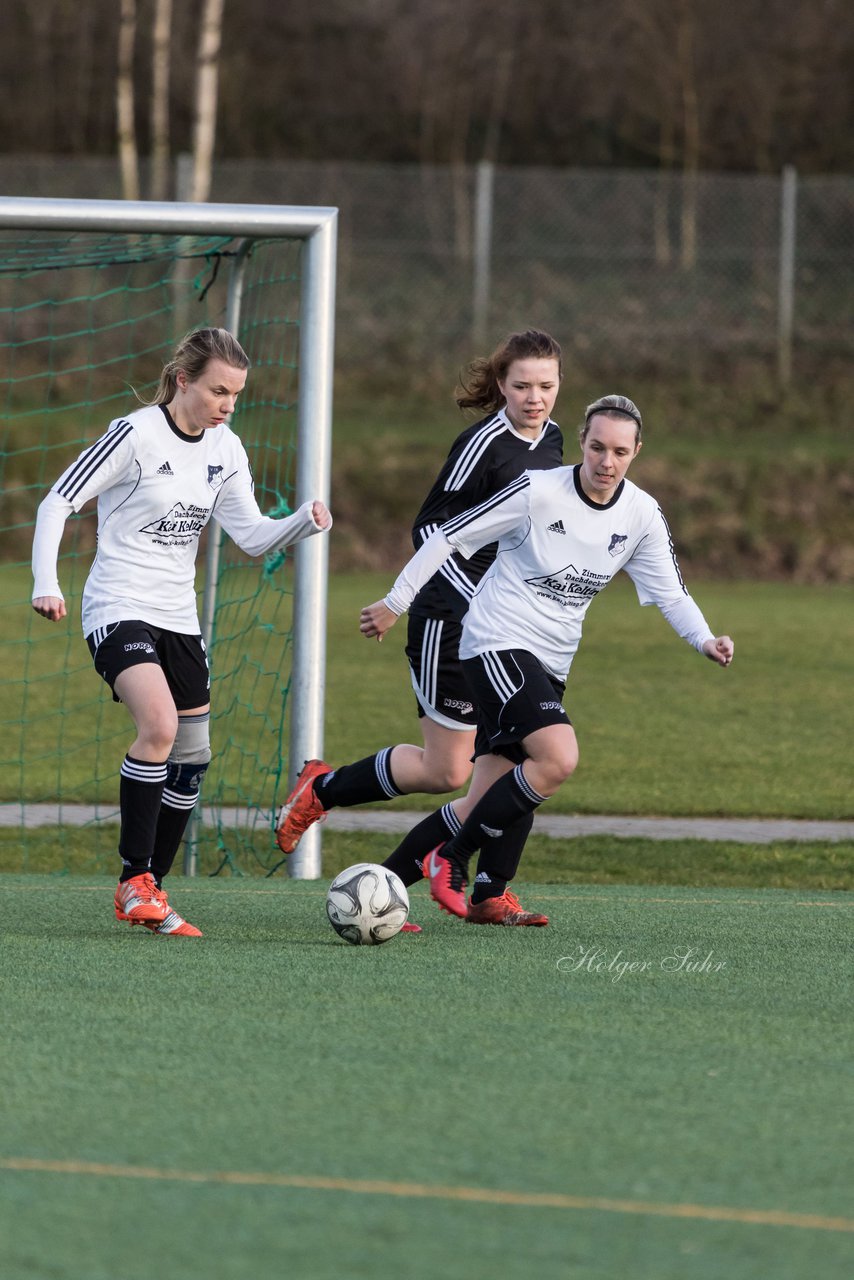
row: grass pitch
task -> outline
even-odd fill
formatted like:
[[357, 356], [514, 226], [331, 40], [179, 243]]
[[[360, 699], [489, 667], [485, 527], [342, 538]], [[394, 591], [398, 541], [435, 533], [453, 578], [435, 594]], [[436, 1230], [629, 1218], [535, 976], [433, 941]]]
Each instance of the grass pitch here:
[[0, 1131], [0, 1269], [6, 1280], [53, 1276], [69, 1280], [146, 1280], [154, 1267], [172, 1280], [364, 1276], [699, 1280], [849, 1276], [854, 1252], [854, 1220], [847, 1195], [850, 1143], [838, 1121], [850, 1073], [850, 974], [844, 970], [853, 904], [842, 894], [769, 890], [522, 885], [522, 901], [551, 914], [548, 930], [474, 928], [439, 914], [418, 889], [412, 914], [426, 929], [378, 948], [352, 948], [338, 940], [324, 919], [325, 882], [175, 880], [171, 895], [179, 909], [205, 931], [201, 941], [158, 938], [112, 921], [113, 878], [7, 876], [2, 908], [3, 1092]]

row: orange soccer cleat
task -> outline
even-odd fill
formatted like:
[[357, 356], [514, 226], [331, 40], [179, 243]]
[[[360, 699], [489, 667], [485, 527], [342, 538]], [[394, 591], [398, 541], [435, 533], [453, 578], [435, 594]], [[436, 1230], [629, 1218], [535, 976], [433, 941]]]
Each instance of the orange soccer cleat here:
[[169, 904], [166, 892], [155, 885], [154, 896], [166, 913], [161, 920], [149, 920], [133, 919], [123, 912], [116, 905], [116, 919], [128, 921], [132, 925], [141, 924], [150, 931], [157, 934], [176, 936], [199, 937], [203, 936], [200, 930], [182, 918]]
[[114, 900], [115, 915], [118, 920], [128, 921], [132, 924], [161, 923], [169, 912], [168, 904], [163, 901], [154, 879], [150, 873], [145, 873], [118, 884]]
[[490, 897], [479, 903], [475, 904], [469, 900], [466, 919], [468, 923], [516, 926], [547, 926], [549, 921], [546, 915], [525, 911], [514, 894], [507, 890], [499, 897]]
[[281, 851], [286, 854], [292, 853], [305, 831], [316, 822], [324, 820], [327, 813], [315, 795], [313, 783], [316, 778], [332, 772], [331, 767], [321, 760], [310, 760], [305, 763], [287, 800], [279, 812], [276, 829], [276, 840]]
[[462, 872], [458, 865], [442, 855], [440, 851], [445, 845], [441, 844], [432, 850], [425, 858], [423, 864], [424, 875], [429, 879], [431, 895], [442, 910], [462, 918], [467, 918], [467, 908], [464, 889], [465, 883]]

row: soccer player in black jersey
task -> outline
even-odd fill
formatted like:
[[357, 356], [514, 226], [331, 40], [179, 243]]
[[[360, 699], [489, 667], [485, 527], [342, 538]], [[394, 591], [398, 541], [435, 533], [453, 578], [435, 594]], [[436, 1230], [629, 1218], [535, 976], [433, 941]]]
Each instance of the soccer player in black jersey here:
[[[479, 583], [495, 557], [494, 545], [479, 549], [469, 558], [454, 554], [425, 586], [410, 608], [406, 651], [422, 729], [423, 746], [404, 744], [388, 747], [358, 762], [335, 769], [321, 760], [307, 761], [278, 817], [277, 839], [282, 852], [291, 853], [305, 830], [333, 807], [383, 801], [412, 792], [443, 793], [463, 787], [470, 774], [478, 714], [458, 659], [462, 620]], [[561, 350], [549, 334], [534, 329], [509, 335], [489, 357], [471, 362], [455, 395], [458, 407], [487, 414], [459, 435], [415, 519], [412, 536], [416, 551], [441, 524], [493, 496], [525, 471], [549, 469], [562, 464], [563, 441], [560, 430], [550, 417], [561, 382]], [[459, 800], [439, 809], [432, 832], [421, 834], [423, 855], [460, 829]], [[386, 863], [409, 885], [420, 875], [416, 850], [406, 848]], [[528, 831], [520, 826], [504, 839], [520, 852]]]

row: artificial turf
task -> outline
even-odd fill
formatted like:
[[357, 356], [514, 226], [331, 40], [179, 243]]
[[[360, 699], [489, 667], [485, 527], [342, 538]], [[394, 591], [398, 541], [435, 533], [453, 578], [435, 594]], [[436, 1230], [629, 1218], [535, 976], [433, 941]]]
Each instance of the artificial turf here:
[[376, 948], [352, 948], [338, 940], [324, 919], [322, 882], [174, 880], [174, 904], [205, 932], [203, 940], [160, 939], [112, 920], [112, 877], [2, 877], [3, 1098], [0, 1104], [0, 1269], [5, 1279], [136, 1280], [156, 1269], [170, 1280], [369, 1276], [704, 1280], [850, 1275], [854, 1228], [847, 1186], [850, 1144], [839, 1121], [850, 1080], [850, 897], [839, 892], [522, 884], [522, 900], [552, 916], [549, 929], [476, 928], [439, 914], [418, 887], [412, 913], [425, 929]]

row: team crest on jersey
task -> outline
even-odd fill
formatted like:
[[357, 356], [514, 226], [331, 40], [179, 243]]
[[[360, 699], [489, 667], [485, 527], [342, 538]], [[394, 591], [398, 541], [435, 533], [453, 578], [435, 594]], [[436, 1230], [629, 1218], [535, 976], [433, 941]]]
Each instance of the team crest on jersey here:
[[209, 486], [213, 489], [217, 489], [223, 484], [223, 465], [216, 466], [208, 465], [208, 474], [207, 481]]
[[565, 607], [576, 608], [583, 606], [601, 590], [610, 579], [608, 575], [599, 574], [589, 570], [579, 570], [571, 564], [558, 571], [525, 580], [533, 589], [538, 596]]
[[624, 551], [627, 540], [627, 535], [612, 534], [608, 550], [609, 554], [613, 557], [619, 556]]
[[156, 545], [186, 545], [197, 540], [210, 515], [210, 508], [193, 505], [186, 506], [182, 503], [178, 502], [164, 515], [141, 529], [140, 533], [148, 533]]

